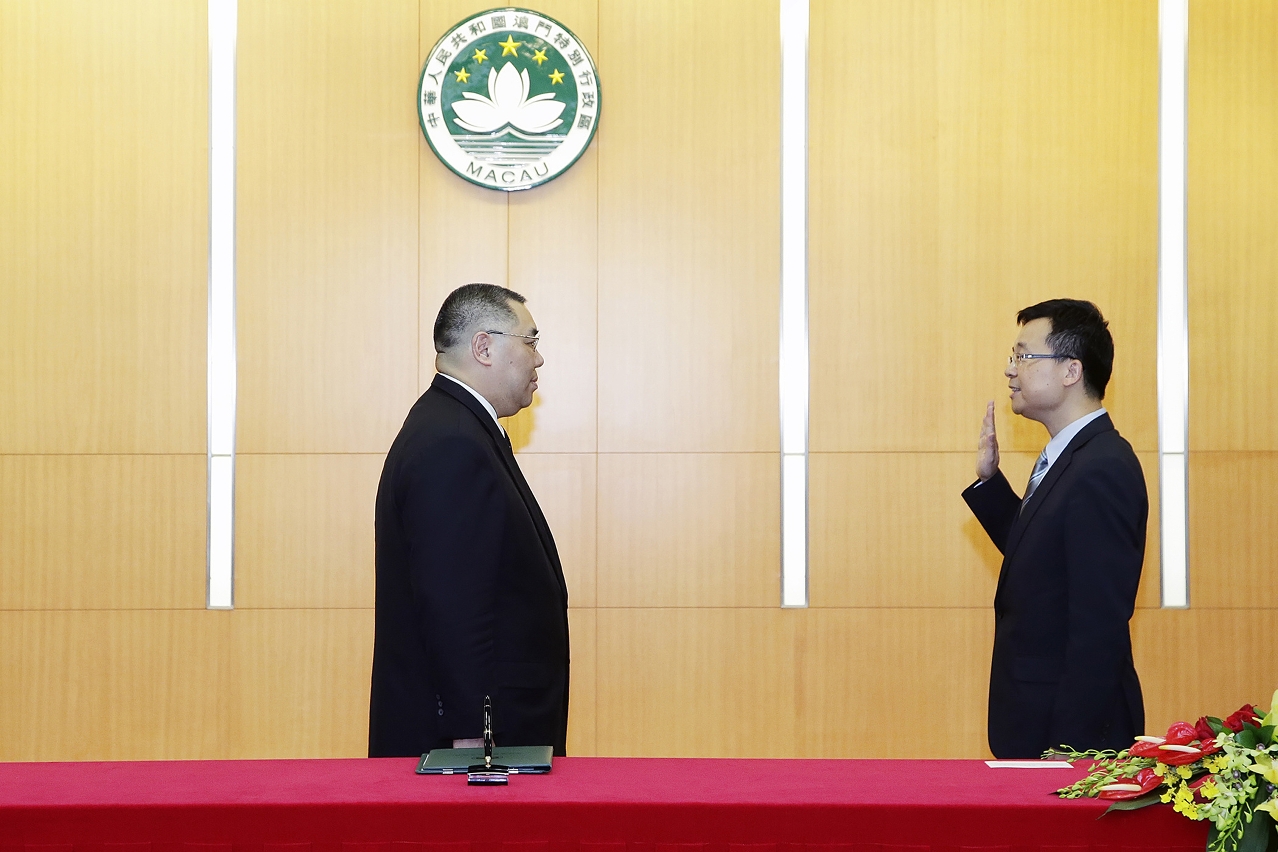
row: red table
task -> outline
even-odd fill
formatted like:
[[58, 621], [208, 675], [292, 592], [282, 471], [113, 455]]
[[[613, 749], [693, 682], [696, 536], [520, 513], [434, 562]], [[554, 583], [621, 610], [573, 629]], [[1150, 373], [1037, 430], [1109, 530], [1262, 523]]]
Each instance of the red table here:
[[1094, 800], [1062, 801], [1049, 792], [1082, 776], [1081, 769], [993, 769], [978, 761], [888, 761], [557, 758], [550, 776], [513, 776], [508, 788], [467, 787], [464, 777], [415, 776], [411, 759], [0, 764], [0, 852], [845, 852], [907, 850], [1205, 849], [1206, 827], [1159, 807], [1097, 819], [1106, 806]]

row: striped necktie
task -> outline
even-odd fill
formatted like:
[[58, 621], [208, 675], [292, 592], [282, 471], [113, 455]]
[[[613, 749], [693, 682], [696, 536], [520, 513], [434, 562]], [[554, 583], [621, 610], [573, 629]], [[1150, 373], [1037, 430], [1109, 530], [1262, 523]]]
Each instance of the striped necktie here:
[[1045, 447], [1038, 458], [1028, 483], [1021, 506], [1022, 510], [1041, 482], [1048, 469], [1048, 457]]

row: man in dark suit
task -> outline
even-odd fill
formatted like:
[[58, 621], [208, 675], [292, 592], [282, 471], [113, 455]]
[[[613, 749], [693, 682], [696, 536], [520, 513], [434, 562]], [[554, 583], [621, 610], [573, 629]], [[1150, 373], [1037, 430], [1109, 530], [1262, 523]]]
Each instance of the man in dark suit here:
[[1080, 750], [1126, 748], [1144, 729], [1144, 710], [1140, 686], [1133, 663], [1129, 629], [1144, 556], [1148, 500], [1142, 469], [1130, 445], [1119, 435], [1101, 404], [1113, 364], [1113, 341], [1099, 310], [1090, 303], [1059, 298], [1026, 308], [1016, 316], [1021, 329], [1006, 370], [1014, 413], [1042, 423], [1052, 438], [1037, 461], [1023, 499], [1016, 494], [1000, 470], [992, 400], [987, 406], [978, 448], [977, 479], [962, 495], [1004, 557], [995, 596], [995, 632], [988, 705], [988, 742], [998, 758], [1035, 758], [1048, 748], [1066, 745]]
[[538, 331], [521, 295], [495, 285], [470, 283], [447, 297], [434, 325], [437, 376], [411, 410], [386, 459], [376, 502], [376, 603], [369, 732], [369, 756], [414, 756], [439, 747], [471, 747], [481, 744], [485, 696], [492, 696], [494, 739], [500, 745], [552, 745], [557, 756], [565, 753], [569, 683], [569, 644], [566, 585], [551, 531], [521, 472], [499, 420], [530, 405], [543, 359], [537, 351]]

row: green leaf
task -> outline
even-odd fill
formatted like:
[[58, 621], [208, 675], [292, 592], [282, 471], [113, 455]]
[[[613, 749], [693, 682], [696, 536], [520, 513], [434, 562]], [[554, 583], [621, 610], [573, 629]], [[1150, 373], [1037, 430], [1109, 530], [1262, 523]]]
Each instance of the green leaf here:
[[1224, 723], [1220, 718], [1208, 716], [1206, 720], [1213, 733], [1218, 734], [1225, 729]]
[[1275, 729], [1275, 725], [1267, 725], [1259, 729], [1259, 737], [1263, 744], [1268, 745], [1273, 744], [1273, 737]]
[[1257, 748], [1259, 741], [1259, 729], [1248, 724], [1244, 726], [1243, 730], [1235, 735], [1235, 741], [1244, 748], [1253, 749]]
[[1244, 822], [1242, 833], [1235, 852], [1266, 852], [1272, 832], [1272, 820], [1266, 819], [1264, 813], [1257, 814], [1253, 813], [1251, 822]]
[[1151, 805], [1158, 804], [1160, 800], [1161, 790], [1156, 791], [1146, 794], [1134, 799], [1114, 801], [1110, 805], [1102, 815], [1103, 816], [1113, 811], [1128, 811], [1137, 810]]

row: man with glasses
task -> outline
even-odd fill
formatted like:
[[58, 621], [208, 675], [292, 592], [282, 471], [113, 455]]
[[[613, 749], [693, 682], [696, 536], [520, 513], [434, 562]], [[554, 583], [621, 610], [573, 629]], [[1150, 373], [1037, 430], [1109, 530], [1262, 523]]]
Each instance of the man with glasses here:
[[1127, 748], [1144, 729], [1143, 699], [1133, 662], [1129, 630], [1144, 556], [1148, 500], [1142, 469], [1129, 443], [1119, 435], [1101, 404], [1113, 365], [1113, 341], [1101, 312], [1090, 302], [1056, 299], [1025, 308], [1016, 317], [1021, 329], [1006, 368], [1013, 412], [1044, 424], [1050, 439], [1037, 461], [1023, 496], [1018, 496], [1000, 470], [993, 401], [987, 407], [978, 445], [977, 479], [962, 495], [1003, 556], [994, 604], [996, 622], [988, 705], [988, 742], [993, 753], [1000, 758], [1036, 758], [1046, 749], [1066, 745], [1079, 750]]
[[369, 729], [369, 756], [418, 756], [433, 748], [481, 746], [485, 700], [491, 696], [494, 738], [498, 745], [551, 745], [558, 756], [565, 753], [569, 681], [569, 645], [566, 584], [550, 528], [514, 457], [508, 436], [498, 421], [530, 406], [544, 359], [538, 351], [538, 331], [522, 295], [492, 284], [467, 284], [447, 296], [434, 325], [437, 376], [411, 410], [387, 456], [377, 494], [375, 627]]

